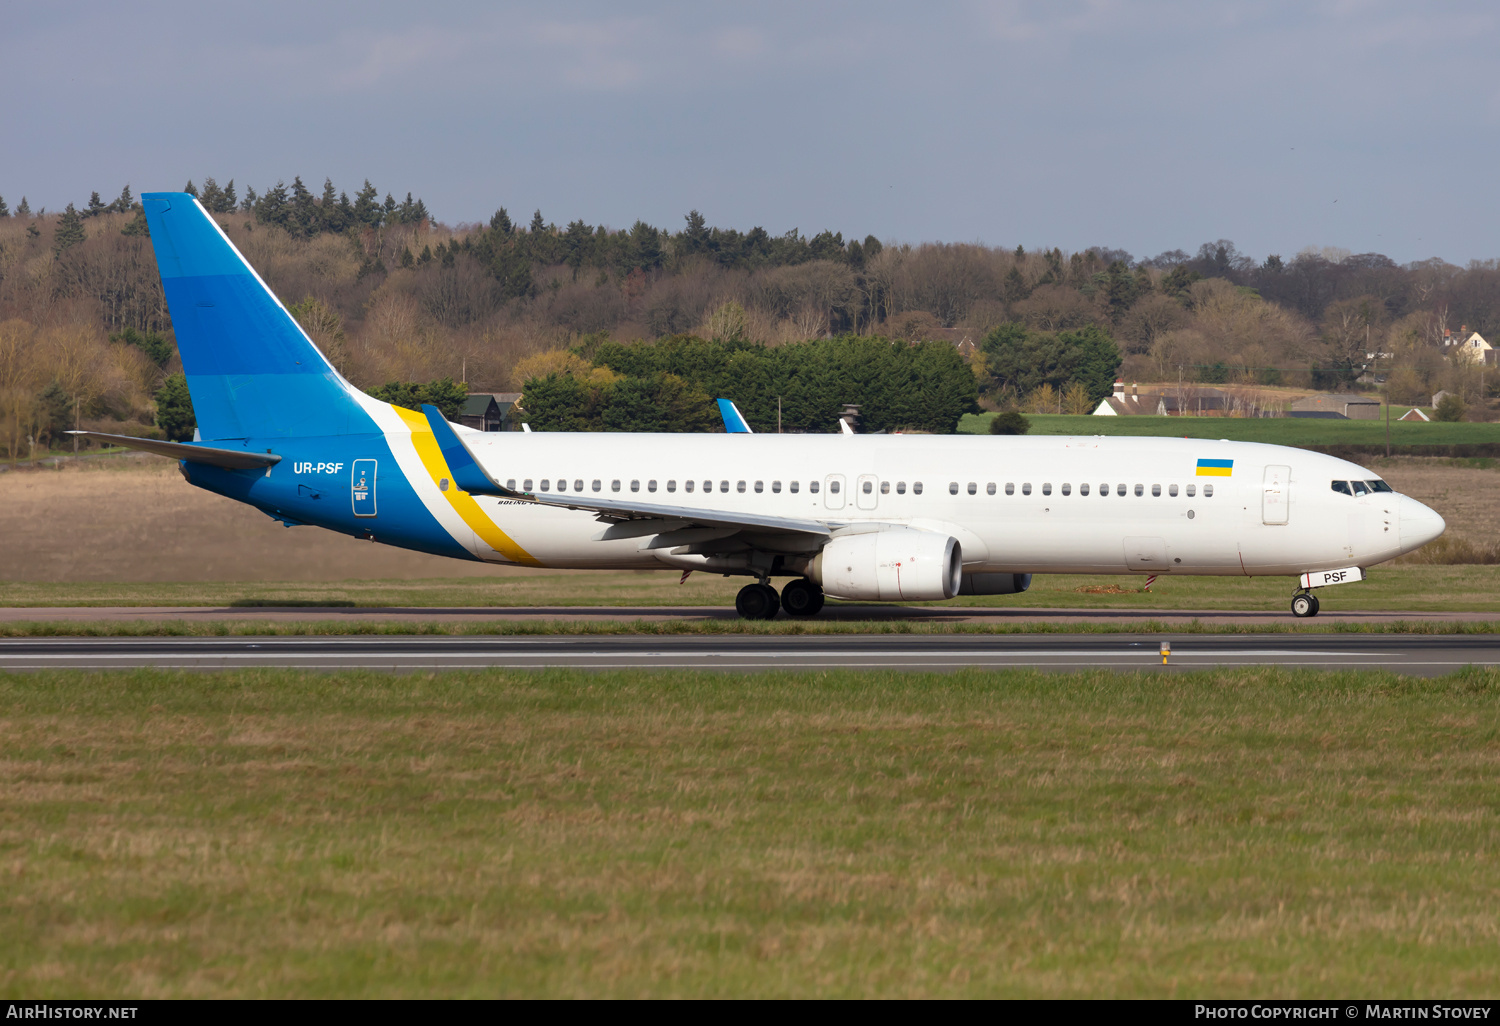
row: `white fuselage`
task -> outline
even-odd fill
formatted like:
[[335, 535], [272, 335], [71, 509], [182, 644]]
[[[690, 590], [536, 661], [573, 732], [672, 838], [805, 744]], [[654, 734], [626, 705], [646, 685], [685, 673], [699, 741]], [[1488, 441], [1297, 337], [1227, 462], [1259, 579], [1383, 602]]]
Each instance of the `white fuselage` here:
[[[964, 572], [1246, 575], [1279, 575], [1382, 562], [1429, 541], [1444, 530], [1441, 518], [1417, 501], [1389, 491], [1357, 495], [1333, 490], [1332, 481], [1378, 481], [1378, 475], [1346, 461], [1305, 450], [1253, 443], [1166, 438], [883, 435], [694, 435], [465, 432], [464, 439], [497, 482], [538, 494], [612, 497], [644, 503], [820, 520], [845, 531], [866, 524], [902, 525], [949, 534], [961, 543]], [[590, 513], [484, 496], [478, 506], [525, 556], [507, 555], [474, 534], [468, 541], [474, 554], [485, 560], [562, 568], [663, 568], [673, 562], [635, 537], [600, 541], [601, 525]], [[1200, 460], [1233, 461], [1229, 475], [1200, 473]]]

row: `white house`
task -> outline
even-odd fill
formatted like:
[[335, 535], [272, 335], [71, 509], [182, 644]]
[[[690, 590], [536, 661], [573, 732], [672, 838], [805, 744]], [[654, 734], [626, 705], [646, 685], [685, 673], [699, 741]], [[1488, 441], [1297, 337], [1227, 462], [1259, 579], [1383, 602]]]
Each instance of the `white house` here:
[[1494, 347], [1478, 332], [1468, 333], [1466, 325], [1461, 327], [1457, 334], [1445, 331], [1444, 346], [1450, 350], [1450, 357], [1461, 358], [1473, 362], [1485, 364], [1494, 364], [1496, 360]]

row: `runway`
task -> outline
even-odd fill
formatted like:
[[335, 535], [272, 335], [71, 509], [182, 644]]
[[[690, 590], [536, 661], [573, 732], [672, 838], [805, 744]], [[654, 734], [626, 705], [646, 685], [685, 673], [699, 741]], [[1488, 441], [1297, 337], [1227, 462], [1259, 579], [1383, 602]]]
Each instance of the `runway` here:
[[[362, 625], [382, 623], [434, 623], [469, 625], [517, 621], [550, 621], [569, 624], [593, 621], [697, 621], [738, 619], [732, 606], [569, 606], [399, 607], [226, 605], [222, 606], [138, 606], [0, 607], [0, 622], [96, 623], [101, 621], [264, 622], [278, 623], [317, 622]], [[1195, 621], [1205, 625], [1244, 626], [1297, 622], [1286, 609], [1262, 610], [1119, 608], [1041, 608], [943, 605], [913, 606], [831, 603], [818, 615], [818, 621], [902, 621], [932, 623], [1013, 624], [1044, 621], [1050, 624], [1169, 624]], [[1489, 611], [1438, 612], [1428, 611], [1382, 611], [1325, 609], [1312, 623], [1360, 623], [1500, 621], [1500, 613]]]
[[37, 638], [0, 641], [0, 670], [171, 668], [197, 670], [290, 668], [325, 671], [364, 669], [403, 672], [492, 668], [533, 669], [560, 667], [595, 670], [670, 669], [738, 671], [851, 669], [937, 672], [971, 668], [1162, 670], [1161, 643], [1170, 643], [1169, 671], [1225, 666], [1274, 666], [1324, 669], [1387, 669], [1410, 675], [1439, 676], [1467, 665], [1500, 666], [1500, 636], [1306, 635], [1115, 635], [753, 636], [493, 637], [447, 636], [172, 638]]

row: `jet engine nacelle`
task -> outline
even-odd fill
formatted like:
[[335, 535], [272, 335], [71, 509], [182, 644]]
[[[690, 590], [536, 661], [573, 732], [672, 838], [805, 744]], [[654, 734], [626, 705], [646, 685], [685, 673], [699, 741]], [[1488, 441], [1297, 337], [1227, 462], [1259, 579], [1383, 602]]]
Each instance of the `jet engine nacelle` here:
[[1021, 593], [1029, 590], [1032, 574], [998, 573], [975, 573], [963, 575], [959, 595], [996, 595]]
[[950, 536], [907, 528], [896, 529], [839, 537], [830, 541], [808, 567], [808, 576], [823, 587], [824, 593], [835, 598], [890, 601], [936, 600], [950, 598], [959, 593], [962, 565], [960, 542]]

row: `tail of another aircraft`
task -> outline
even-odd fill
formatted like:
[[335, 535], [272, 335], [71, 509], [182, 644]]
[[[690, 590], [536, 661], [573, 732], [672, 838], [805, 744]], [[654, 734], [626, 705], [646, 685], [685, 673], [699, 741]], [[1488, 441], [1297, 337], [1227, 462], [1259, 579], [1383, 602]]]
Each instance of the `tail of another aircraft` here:
[[141, 197], [201, 436], [203, 440], [260, 439], [360, 434], [379, 430], [356, 396], [358, 392], [337, 372], [196, 199], [188, 193], [145, 193]]

